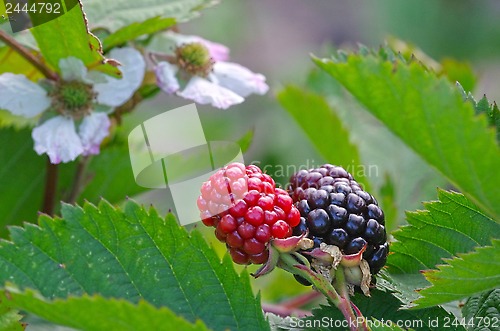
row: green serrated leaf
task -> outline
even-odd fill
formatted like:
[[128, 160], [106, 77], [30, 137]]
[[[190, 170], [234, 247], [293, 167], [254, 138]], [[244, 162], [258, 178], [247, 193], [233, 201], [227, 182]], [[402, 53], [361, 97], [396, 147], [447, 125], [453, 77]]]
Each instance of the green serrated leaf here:
[[498, 323], [500, 320], [500, 288], [491, 290], [469, 298], [462, 309], [465, 324], [469, 326], [467, 330], [478, 331], [493, 331], [498, 330]]
[[490, 110], [490, 104], [485, 94], [475, 105], [476, 112], [480, 114], [481, 113], [488, 114]]
[[24, 325], [20, 321], [23, 316], [19, 314], [17, 310], [13, 309], [13, 305], [6, 300], [0, 297], [0, 330], [5, 331], [21, 331], [25, 329]]
[[14, 227], [10, 229], [12, 242], [0, 241], [0, 283], [9, 282], [22, 289], [29, 288], [36, 290], [46, 299], [65, 298], [71, 295], [99, 294], [107, 298], [123, 298], [135, 304], [143, 299], [157, 307], [164, 306], [191, 322], [201, 319], [209, 328], [216, 330], [267, 330], [269, 326], [263, 316], [258, 297], [253, 296], [247, 273], [237, 274], [234, 270], [230, 257], [226, 256], [222, 263], [196, 230], [190, 234], [179, 226], [173, 216], [169, 215], [166, 220], [159, 217], [154, 209], [147, 211], [133, 202], [128, 202], [123, 211], [117, 210], [103, 200], [98, 207], [87, 203], [82, 208], [63, 204], [61, 220], [42, 215], [39, 220], [40, 227], [26, 223], [24, 228]]
[[[401, 309], [402, 302], [390, 293], [382, 290], [371, 290], [371, 297], [367, 297], [359, 293], [351, 298], [354, 303], [360, 310], [365, 318], [370, 319], [374, 318], [380, 321], [391, 322], [398, 325], [423, 331], [441, 331], [446, 320], [455, 318], [452, 314], [440, 307], [435, 307], [418, 310], [407, 310]], [[339, 310], [335, 307], [321, 305], [319, 308], [313, 310], [313, 316], [307, 318], [304, 320], [320, 320], [325, 319], [338, 320], [342, 320], [343, 317]], [[460, 326], [450, 326], [449, 330], [462, 331], [466, 329]], [[333, 326], [320, 329], [321, 330], [345, 330], [342, 328]], [[307, 330], [312, 330], [312, 327]]]
[[147, 0], [139, 2], [132, 0], [119, 0], [111, 1], [89, 0], [83, 0], [85, 11], [92, 27], [99, 27], [107, 29], [112, 32], [136, 22], [142, 22], [154, 17], [174, 18], [178, 22], [184, 22], [196, 16], [200, 10], [218, 2], [211, 0], [171, 0], [167, 1], [157, 0]]
[[497, 140], [500, 144], [500, 110], [497, 105], [496, 102], [494, 102], [489, 115], [490, 121], [495, 128], [496, 126], [497, 132]]
[[500, 240], [493, 240], [491, 246], [477, 248], [475, 251], [467, 254], [458, 254], [458, 257], [445, 260], [448, 265], [438, 265], [438, 270], [433, 270], [425, 271], [424, 275], [433, 286], [426, 288], [419, 292], [422, 297], [414, 301], [418, 308], [427, 307], [448, 302], [465, 298], [491, 289], [500, 288]]
[[142, 22], [136, 22], [124, 27], [109, 35], [103, 40], [103, 49], [107, 51], [114, 47], [132, 40], [136, 39], [142, 35], [151, 34], [156, 32], [173, 26], [177, 21], [173, 18], [169, 18], [153, 17]]
[[[388, 38], [388, 47], [381, 47], [380, 52], [384, 53], [387, 50], [394, 49], [398, 51], [407, 62], [418, 60], [422, 64], [438, 73], [438, 75], [444, 75], [450, 82], [454, 84], [458, 81], [468, 90], [473, 90], [476, 83], [476, 78], [472, 68], [468, 63], [458, 61], [451, 58], [445, 58], [439, 63], [433, 59], [420, 49], [413, 44], [403, 41], [393, 37]], [[391, 61], [395, 59], [392, 57]]]
[[485, 94], [477, 103], [471, 95], [466, 98], [471, 101], [475, 108], [477, 114], [483, 114], [487, 117], [489, 124], [495, 128], [497, 133], [497, 139], [500, 144], [500, 111], [496, 103], [490, 104], [490, 103]]
[[407, 64], [399, 60], [391, 62], [374, 55], [365, 56], [350, 54], [344, 63], [338, 60], [314, 59], [316, 64], [335, 78], [359, 101], [373, 114], [423, 158], [437, 169], [477, 204], [492, 216], [500, 220], [500, 194], [492, 194], [500, 185], [500, 174], [497, 170], [500, 166], [500, 152], [493, 130], [489, 129], [484, 118], [475, 116], [471, 105], [463, 101], [457, 89], [444, 78], [439, 78], [416, 61]]
[[157, 308], [141, 299], [136, 305], [123, 299], [107, 299], [100, 296], [93, 296], [71, 297], [67, 299], [46, 300], [35, 292], [31, 291], [22, 292], [15, 288], [9, 287], [7, 293], [0, 293], [1, 299], [24, 310], [29, 311], [45, 319], [54, 323], [71, 327], [79, 330], [90, 331], [124, 331], [128, 330], [133, 331], [145, 329], [152, 330], [171, 330], [202, 331], [209, 330], [200, 319], [193, 323], [188, 322], [183, 318], [178, 316], [166, 307]]
[[343, 167], [347, 170], [369, 191], [369, 183], [366, 177], [364, 171], [358, 171], [361, 164], [357, 148], [358, 147], [349, 141], [349, 132], [344, 128], [342, 123], [336, 114], [332, 110], [324, 98], [317, 94], [303, 90], [297, 87], [289, 86], [278, 94], [277, 98], [281, 104], [302, 128], [309, 137], [314, 146], [326, 161]]
[[116, 77], [121, 77], [121, 71], [116, 67], [104, 62], [104, 58], [99, 40], [88, 31], [85, 15], [80, 5], [76, 4], [63, 15], [57, 18], [37, 26], [31, 29], [33, 35], [45, 60], [57, 71], [59, 70], [59, 60], [65, 58], [72, 56], [81, 59], [86, 66]]
[[469, 252], [478, 246], [490, 245], [491, 237], [500, 234], [500, 224], [485, 215], [472, 203], [461, 194], [447, 191], [438, 190], [439, 201], [424, 203], [426, 211], [407, 212], [408, 226], [403, 227], [393, 233], [394, 238], [398, 240], [391, 245], [391, 252], [387, 264], [392, 273], [414, 274], [422, 270], [434, 268], [437, 264], [441, 263], [443, 258], [450, 258], [456, 254]]

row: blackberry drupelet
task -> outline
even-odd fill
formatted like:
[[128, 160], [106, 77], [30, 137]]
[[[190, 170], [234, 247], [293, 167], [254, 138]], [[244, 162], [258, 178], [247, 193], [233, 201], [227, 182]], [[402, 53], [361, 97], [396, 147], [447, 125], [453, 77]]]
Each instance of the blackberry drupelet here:
[[376, 274], [385, 265], [389, 249], [386, 235], [384, 214], [377, 201], [373, 196], [363, 190], [350, 173], [341, 167], [329, 164], [325, 164], [318, 168], [306, 170], [301, 170], [291, 177], [288, 191], [301, 216], [299, 224], [293, 228], [293, 235], [300, 235], [309, 230], [308, 237], [314, 241], [316, 248], [322, 243], [337, 246], [346, 255], [359, 253], [366, 244], [366, 249], [363, 254], [363, 258], [369, 263], [371, 275]]

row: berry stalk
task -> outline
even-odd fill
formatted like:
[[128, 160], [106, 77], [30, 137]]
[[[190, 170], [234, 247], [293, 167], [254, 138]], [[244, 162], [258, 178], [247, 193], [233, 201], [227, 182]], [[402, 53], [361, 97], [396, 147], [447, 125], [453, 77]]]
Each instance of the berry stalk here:
[[[343, 267], [339, 266], [335, 274], [336, 276], [335, 281], [337, 289], [324, 277], [310, 269], [310, 267], [306, 264], [301, 264], [301, 262], [306, 262], [307, 260], [299, 262], [296, 260], [302, 255], [294, 253], [283, 253], [279, 255], [278, 267], [305, 279], [309, 282], [320, 292], [334, 305], [339, 309], [350, 326], [350, 331], [355, 331], [360, 330], [365, 331], [369, 330], [364, 318], [360, 313], [357, 317], [353, 310], [352, 305], [350, 300], [346, 281], [344, 276]], [[362, 319], [363, 323], [358, 323], [358, 318]]]
[[[347, 319], [348, 321], [355, 320], [357, 327], [353, 330], [370, 330], [366, 323], [366, 321], [363, 317], [360, 310], [350, 301], [349, 291], [345, 277], [343, 266], [339, 266], [335, 273], [335, 281], [334, 286], [340, 294], [341, 298], [341, 302], [339, 306], [337, 306], [342, 312], [344, 316], [348, 315], [350, 319]], [[359, 317], [362, 322], [357, 324]], [[351, 323], [348, 324], [351, 325]]]

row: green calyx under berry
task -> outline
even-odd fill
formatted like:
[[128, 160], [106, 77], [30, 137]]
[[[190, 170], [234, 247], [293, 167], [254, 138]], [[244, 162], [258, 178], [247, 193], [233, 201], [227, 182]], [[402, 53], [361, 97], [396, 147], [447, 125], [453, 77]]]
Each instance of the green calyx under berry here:
[[213, 61], [208, 50], [202, 43], [195, 42], [193, 43], [184, 44], [176, 48], [175, 53], [176, 60], [176, 64], [185, 72], [190, 75], [195, 75], [205, 77], [212, 71], [213, 67]]
[[57, 83], [54, 90], [49, 94], [52, 98], [52, 105], [57, 112], [64, 115], [79, 119], [91, 112], [96, 95], [91, 85], [76, 81], [64, 82]]

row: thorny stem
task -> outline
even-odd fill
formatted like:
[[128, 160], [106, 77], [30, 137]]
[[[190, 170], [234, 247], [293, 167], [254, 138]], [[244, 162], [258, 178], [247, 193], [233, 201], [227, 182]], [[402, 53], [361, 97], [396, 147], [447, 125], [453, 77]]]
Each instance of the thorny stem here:
[[58, 78], [57, 74], [51, 70], [38, 58], [34, 55], [25, 47], [19, 43], [17, 41], [4, 31], [0, 31], [0, 39], [23, 57], [42, 73], [46, 78], [56, 81]]
[[304, 266], [299, 264], [290, 254], [285, 253], [280, 255], [280, 258], [278, 266], [283, 269], [291, 273], [295, 274], [304, 278], [314, 285], [314, 287], [329, 299], [333, 304], [337, 306], [340, 302], [340, 297], [336, 291], [330, 283], [325, 278], [318, 274], [314, 272], [310, 269]]
[[41, 211], [49, 215], [53, 215], [55, 203], [57, 187], [58, 177], [58, 164], [52, 164], [47, 157], [46, 170], [46, 175], [45, 188], [43, 202]]
[[74, 203], [80, 194], [81, 192], [82, 186], [84, 183], [85, 176], [89, 161], [90, 161], [90, 157], [89, 156], [85, 156], [81, 158], [81, 159], [78, 163], [73, 182], [71, 190], [68, 195], [67, 202], [70, 203]]
[[[278, 266], [287, 271], [300, 276], [307, 280], [320, 292], [328, 298], [330, 302], [336, 306], [340, 310], [344, 317], [348, 322], [351, 331], [369, 331], [369, 329], [364, 318], [362, 323], [358, 323], [357, 317], [362, 318], [362, 315], [356, 316], [352, 308], [342, 267], [340, 265], [336, 272], [335, 282], [337, 284], [335, 289], [325, 277], [313, 271], [309, 268], [300, 264], [289, 254], [280, 254], [280, 258]], [[336, 288], [338, 289], [340, 294], [337, 292]]]

